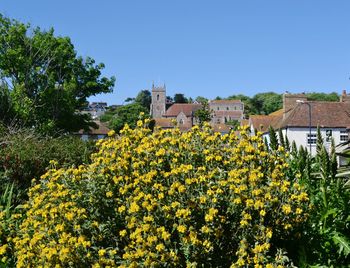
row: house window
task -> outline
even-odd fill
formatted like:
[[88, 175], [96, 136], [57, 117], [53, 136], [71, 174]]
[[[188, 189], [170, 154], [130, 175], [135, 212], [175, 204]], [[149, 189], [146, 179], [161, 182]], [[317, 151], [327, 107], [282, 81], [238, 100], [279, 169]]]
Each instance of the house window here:
[[217, 107], [217, 110], [219, 110], [219, 107]]
[[157, 94], [157, 101], [159, 101], [159, 94]]
[[307, 134], [307, 143], [308, 145], [312, 144], [316, 144], [317, 140], [317, 135], [315, 134]]
[[341, 132], [340, 130], [340, 141], [348, 141], [349, 137], [347, 131], [346, 130], [342, 130]]
[[332, 138], [332, 130], [326, 130], [326, 142], [331, 142]]
[[227, 112], [229, 109], [229, 107], [226, 107]]

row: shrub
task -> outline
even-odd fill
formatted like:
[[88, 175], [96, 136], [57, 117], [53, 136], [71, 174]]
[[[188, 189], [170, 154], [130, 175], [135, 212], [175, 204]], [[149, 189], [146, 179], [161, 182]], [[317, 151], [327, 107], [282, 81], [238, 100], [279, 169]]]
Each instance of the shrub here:
[[[1, 185], [9, 183], [15, 183], [15, 191], [24, 191], [30, 186], [32, 178], [39, 177], [45, 173], [50, 161], [53, 160], [57, 161], [60, 166], [65, 166], [78, 165], [88, 162], [90, 155], [94, 149], [93, 145], [85, 142], [77, 138], [65, 136], [54, 138], [41, 136], [32, 130], [26, 129], [10, 132], [6, 132], [0, 139], [0, 174], [2, 170], [0, 178]], [[4, 189], [0, 185], [0, 190]]]
[[67, 169], [50, 169], [30, 191], [28, 201], [22, 213], [24, 219], [13, 241], [18, 268], [42, 265], [61, 267], [114, 266], [124, 267], [155, 266], [193, 267], [198, 266], [227, 267], [231, 265], [235, 267], [282, 267], [286, 259], [276, 243], [286, 238], [306, 217], [305, 208], [309, 199], [298, 182], [298, 177], [287, 177], [285, 171], [289, 167], [285, 160], [286, 154], [281, 146], [276, 152], [267, 153], [261, 136], [250, 136], [244, 128], [238, 137], [233, 133], [221, 136], [206, 126], [202, 129], [195, 127], [189, 132], [182, 133], [177, 129], [151, 131], [144, 127], [148, 122], [139, 121], [136, 130], [125, 127], [118, 136], [98, 142], [99, 151], [93, 155], [91, 164]]

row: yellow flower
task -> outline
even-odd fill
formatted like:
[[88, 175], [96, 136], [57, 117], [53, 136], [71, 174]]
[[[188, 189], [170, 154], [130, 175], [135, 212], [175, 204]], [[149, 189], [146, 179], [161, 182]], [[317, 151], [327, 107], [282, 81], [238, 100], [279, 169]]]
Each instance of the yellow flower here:
[[164, 244], [160, 243], [161, 244], [157, 244], [156, 249], [158, 251], [163, 251], [165, 248]]
[[185, 233], [186, 231], [186, 227], [183, 225], [179, 225], [177, 228], [177, 230], [181, 233]]
[[113, 192], [109, 191], [107, 192], [106, 193], [106, 197], [110, 198], [111, 197], [113, 196]]
[[127, 232], [125, 229], [123, 231], [122, 229], [119, 233], [120, 236], [122, 237], [126, 236]]
[[106, 250], [104, 249], [100, 249], [98, 252], [99, 257], [100, 256], [104, 256], [106, 254]]
[[282, 211], [287, 215], [291, 213], [291, 206], [288, 204], [284, 204], [282, 207]]

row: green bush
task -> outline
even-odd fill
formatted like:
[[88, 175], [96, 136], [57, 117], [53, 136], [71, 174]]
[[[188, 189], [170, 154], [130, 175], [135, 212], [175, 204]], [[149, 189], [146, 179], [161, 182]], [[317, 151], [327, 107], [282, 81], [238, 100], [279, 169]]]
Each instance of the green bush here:
[[5, 132], [0, 139], [0, 191], [4, 190], [1, 186], [10, 183], [14, 183], [15, 187], [15, 192], [24, 191], [29, 187], [33, 178], [37, 178], [44, 174], [49, 164], [50, 160], [55, 160], [59, 166], [69, 166], [73, 165], [77, 166], [81, 164], [89, 162], [90, 155], [94, 150], [94, 144], [85, 142], [76, 137], [64, 136], [56, 138], [45, 137], [38, 134], [31, 130], [24, 129], [14, 132]]

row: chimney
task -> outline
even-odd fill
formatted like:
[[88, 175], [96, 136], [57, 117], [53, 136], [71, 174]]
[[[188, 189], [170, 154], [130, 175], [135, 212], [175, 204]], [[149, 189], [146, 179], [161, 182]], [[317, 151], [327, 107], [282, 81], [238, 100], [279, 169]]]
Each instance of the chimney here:
[[283, 119], [290, 113], [297, 104], [297, 101], [307, 101], [307, 98], [305, 94], [295, 94], [285, 93], [283, 96]]

